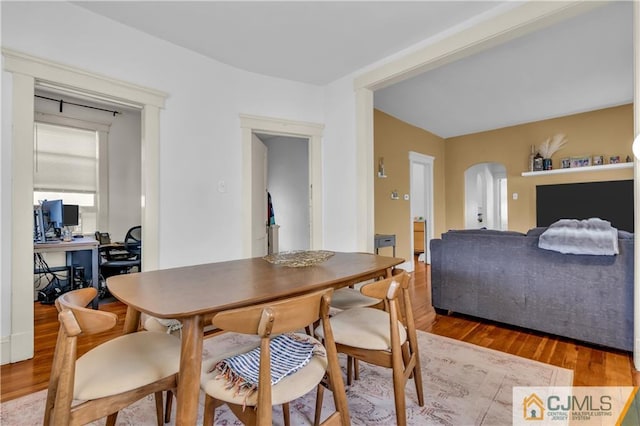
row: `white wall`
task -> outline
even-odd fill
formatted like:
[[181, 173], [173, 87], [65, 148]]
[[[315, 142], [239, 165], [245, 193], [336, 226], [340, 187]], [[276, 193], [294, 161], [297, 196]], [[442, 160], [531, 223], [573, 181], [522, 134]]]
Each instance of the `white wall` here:
[[324, 103], [325, 117], [325, 123], [323, 143], [324, 203], [325, 249], [339, 251], [352, 251], [359, 250], [356, 231], [358, 220], [366, 220], [357, 217], [356, 212], [358, 196], [365, 196], [358, 193], [356, 165], [358, 161], [369, 161], [364, 158], [356, 158], [356, 96], [353, 85], [354, 76], [350, 75], [325, 86], [325, 99]]
[[127, 231], [132, 227], [141, 224], [141, 148], [140, 144], [141, 120], [140, 111], [122, 110], [123, 114], [117, 116], [110, 129], [109, 136], [109, 222], [108, 229], [113, 241], [123, 241]]
[[273, 202], [276, 224], [280, 226], [279, 231], [279, 251], [304, 250], [310, 248], [309, 172], [309, 147], [308, 139], [285, 137], [277, 137], [263, 141], [268, 149], [268, 167], [267, 186]]
[[[263, 76], [235, 69], [96, 15], [68, 3], [54, 2], [2, 2], [2, 46], [21, 52], [165, 92], [170, 94], [160, 116], [160, 160], [159, 267], [167, 267], [239, 258], [242, 252], [241, 207], [241, 146], [240, 113], [319, 123], [325, 122], [323, 88]], [[324, 221], [327, 242], [341, 241], [354, 228], [347, 226], [353, 210], [340, 205], [339, 213]], [[353, 157], [341, 155], [354, 138], [335, 140], [325, 136], [324, 174], [328, 174], [326, 163], [340, 157], [342, 165], [351, 170]], [[11, 161], [10, 150], [10, 106], [2, 118], [2, 166]], [[2, 195], [3, 223], [11, 208], [10, 171], [2, 168]], [[325, 188], [325, 194], [343, 193], [338, 189], [356, 186], [347, 172], [336, 186], [333, 176]], [[2, 339], [10, 333], [10, 297], [2, 297]], [[10, 265], [3, 237], [2, 294], [10, 289]], [[3, 73], [2, 107], [11, 104], [10, 91], [5, 90], [7, 74]], [[216, 184], [220, 179], [227, 182], [227, 193], [217, 193]], [[341, 123], [331, 126], [332, 136], [353, 133], [340, 130]], [[343, 244], [333, 244], [333, 249], [348, 248]], [[331, 202], [328, 211], [336, 211], [336, 203]], [[5, 224], [3, 235], [10, 229]]]

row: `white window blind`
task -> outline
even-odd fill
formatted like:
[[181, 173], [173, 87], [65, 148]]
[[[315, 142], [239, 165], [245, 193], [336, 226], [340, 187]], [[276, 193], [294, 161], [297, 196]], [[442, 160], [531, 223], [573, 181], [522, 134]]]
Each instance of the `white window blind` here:
[[85, 130], [71, 127], [40, 122], [36, 122], [34, 133], [34, 205], [45, 199], [49, 200], [62, 199], [65, 204], [74, 204], [79, 205], [79, 225], [73, 232], [80, 232], [86, 235], [92, 235], [98, 228], [98, 210], [100, 193], [98, 176], [99, 168], [99, 149], [100, 133], [95, 130]]
[[95, 194], [98, 190], [98, 139], [96, 131], [92, 131], [43, 123], [35, 123], [36, 128], [34, 134], [34, 190], [39, 191], [86, 192]]

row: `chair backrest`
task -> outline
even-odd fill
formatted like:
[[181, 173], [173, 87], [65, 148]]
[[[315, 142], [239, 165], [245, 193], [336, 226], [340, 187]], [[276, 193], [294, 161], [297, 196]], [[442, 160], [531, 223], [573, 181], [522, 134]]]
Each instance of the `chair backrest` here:
[[141, 231], [141, 226], [135, 226], [130, 228], [127, 233], [124, 240], [125, 249], [131, 253], [139, 256], [141, 253], [142, 236]]
[[361, 287], [361, 291], [364, 295], [385, 300], [385, 310], [391, 314], [396, 316], [407, 328], [415, 328], [409, 290], [409, 276], [406, 271], [399, 269], [395, 269], [392, 277], [366, 284]]
[[[327, 353], [328, 367], [334, 388], [334, 392], [344, 396], [344, 388], [338, 363], [334, 339], [329, 320], [329, 311], [332, 288], [282, 300], [230, 310], [216, 314], [211, 321], [213, 325], [223, 330], [246, 334], [252, 334], [260, 336], [260, 356], [259, 379], [257, 406], [257, 417], [259, 425], [272, 425], [272, 409], [270, 373], [270, 349], [269, 345], [271, 337], [284, 333], [297, 331], [319, 320], [322, 322], [325, 332], [324, 345]], [[337, 411], [345, 424], [348, 424], [348, 408], [346, 404], [346, 397], [337, 403]]]
[[[98, 333], [112, 329], [117, 324], [117, 315], [109, 312], [85, 308], [97, 296], [97, 290], [91, 287], [71, 291], [61, 295], [56, 299], [55, 304], [59, 312], [59, 319], [67, 335], [74, 336], [81, 333], [88, 335]], [[76, 323], [79, 330], [71, 330]]]

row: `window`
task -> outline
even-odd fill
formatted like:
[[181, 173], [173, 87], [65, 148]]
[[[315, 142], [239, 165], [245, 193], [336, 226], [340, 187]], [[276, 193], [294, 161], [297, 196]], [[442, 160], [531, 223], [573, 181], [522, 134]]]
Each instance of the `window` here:
[[89, 130], [40, 122], [36, 122], [34, 134], [34, 187], [33, 197], [35, 206], [42, 200], [62, 199], [65, 204], [76, 204], [80, 206], [79, 225], [74, 233], [93, 234], [98, 228], [99, 187], [98, 183], [99, 161], [99, 131]]

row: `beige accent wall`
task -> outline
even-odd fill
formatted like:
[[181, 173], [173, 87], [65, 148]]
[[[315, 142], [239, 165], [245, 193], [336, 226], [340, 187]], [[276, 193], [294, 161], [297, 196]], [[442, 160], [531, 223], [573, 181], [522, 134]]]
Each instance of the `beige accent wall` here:
[[[411, 252], [412, 222], [410, 202], [403, 199], [404, 194], [410, 194], [410, 173], [409, 152], [411, 151], [434, 157], [434, 218], [435, 234], [440, 235], [445, 229], [445, 148], [443, 139], [424, 130], [406, 123], [378, 110], [374, 110], [374, 170], [376, 174], [374, 186], [375, 206], [375, 234], [396, 234], [396, 256], [410, 261], [413, 256]], [[377, 178], [378, 162], [383, 156], [386, 178]], [[380, 255], [392, 255], [392, 248], [381, 248]], [[399, 200], [391, 200], [391, 193], [394, 189], [398, 191]]]
[[[633, 179], [633, 169], [571, 173], [522, 177], [521, 173], [528, 170], [528, 160], [531, 145], [539, 146], [543, 141], [557, 133], [564, 133], [568, 140], [567, 145], [552, 156], [553, 168], [560, 168], [562, 157], [604, 155], [606, 165], [610, 156], [620, 156], [622, 162], [628, 156], [632, 156], [631, 147], [633, 140], [633, 105], [629, 104], [590, 112], [536, 122], [447, 139], [445, 143], [446, 209], [446, 229], [464, 229], [464, 172], [469, 167], [481, 162], [498, 162], [505, 165], [507, 172], [508, 198], [508, 229], [525, 232], [536, 224], [535, 193], [536, 185], [629, 179]], [[513, 199], [513, 193], [518, 193], [518, 200]]]
[[[564, 133], [568, 140], [567, 145], [552, 157], [554, 168], [560, 168], [561, 159], [567, 157], [603, 155], [607, 164], [610, 156], [620, 156], [621, 161], [632, 155], [631, 148], [633, 137], [633, 104], [621, 106], [452, 138], [446, 140], [424, 130], [408, 124], [378, 110], [374, 110], [374, 170], [377, 174], [378, 158], [384, 157], [385, 170], [388, 177], [384, 179], [375, 178], [375, 233], [396, 234], [397, 256], [410, 260], [411, 232], [410, 201], [404, 201], [402, 197], [410, 191], [409, 150], [434, 157], [434, 222], [436, 238], [448, 229], [464, 229], [464, 172], [469, 167], [482, 162], [500, 162], [506, 167], [508, 191], [508, 229], [524, 232], [536, 225], [535, 198], [535, 185], [629, 179], [633, 179], [633, 169], [571, 173], [522, 177], [521, 173], [528, 170], [528, 160], [531, 145], [539, 146], [543, 141], [557, 133]], [[390, 193], [397, 190], [401, 200], [391, 200]], [[391, 249], [381, 249], [380, 254], [391, 254]], [[513, 193], [518, 193], [518, 200], [513, 199]]]

